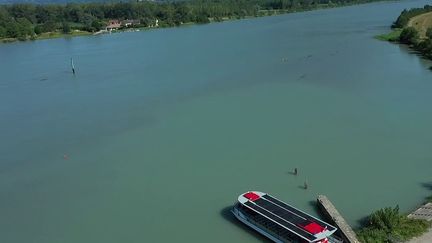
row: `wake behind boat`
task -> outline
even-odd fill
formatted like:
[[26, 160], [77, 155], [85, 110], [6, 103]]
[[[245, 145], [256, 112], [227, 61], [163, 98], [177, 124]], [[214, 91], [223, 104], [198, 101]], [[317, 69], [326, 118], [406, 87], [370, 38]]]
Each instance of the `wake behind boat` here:
[[340, 242], [330, 237], [337, 229], [333, 226], [312, 216], [265, 193], [254, 191], [250, 191], [239, 196], [238, 201], [233, 208], [232, 211], [236, 218], [250, 227], [277, 243], [293, 242], [312, 243], [317, 243]]

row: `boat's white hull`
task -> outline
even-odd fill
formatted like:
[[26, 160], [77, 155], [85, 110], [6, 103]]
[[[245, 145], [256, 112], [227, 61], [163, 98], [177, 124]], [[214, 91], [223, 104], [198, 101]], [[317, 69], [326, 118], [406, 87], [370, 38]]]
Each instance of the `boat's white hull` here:
[[238, 210], [234, 208], [231, 211], [237, 219], [245, 224], [258, 232], [268, 238], [277, 243], [286, 243], [276, 238], [262, 229], [248, 221], [246, 217]]

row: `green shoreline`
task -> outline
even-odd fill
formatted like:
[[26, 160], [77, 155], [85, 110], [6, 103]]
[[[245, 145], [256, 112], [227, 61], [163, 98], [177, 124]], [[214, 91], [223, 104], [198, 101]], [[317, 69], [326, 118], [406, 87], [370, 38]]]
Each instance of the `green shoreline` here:
[[399, 42], [400, 35], [403, 29], [397, 28], [388, 33], [382, 34], [375, 36], [376, 39], [383, 41], [395, 42]]
[[[366, 4], [378, 2], [385, 2], [391, 0], [379, 0], [375, 1], [373, 0], [369, 1], [367, 0], [365, 1], [353, 2], [341, 4], [319, 4], [312, 8], [307, 8], [290, 10], [286, 9], [262, 10], [259, 11], [258, 15], [252, 16], [246, 16], [242, 17], [234, 16], [230, 16], [224, 17], [218, 20], [212, 17], [208, 17], [209, 23], [204, 23], [192, 22], [182, 23], [176, 26], [143, 27], [129, 28], [122, 29], [114, 31], [112, 33], [126, 32], [136, 30], [149, 30], [167, 28], [173, 28], [186, 26], [207, 24], [214, 23], [232, 21], [245, 19], [249, 19], [281, 15], [295, 13], [299, 13], [320, 10], [346, 7]], [[75, 30], [71, 33], [63, 33], [60, 31], [43, 33], [39, 35], [34, 36], [25, 40], [21, 40], [18, 38], [6, 38], [0, 39], [0, 43], [5, 43], [22, 42], [31, 41], [52, 39], [63, 38], [70, 38], [80, 36], [88, 36], [95, 35], [95, 32], [81, 31]]]
[[0, 39], [0, 43], [5, 43], [22, 42], [40, 40], [54, 39], [61, 38], [69, 38], [81, 36], [88, 36], [93, 35], [93, 33], [84, 31], [75, 31], [71, 33], [52, 32], [43, 33], [40, 35], [32, 39], [24, 40], [20, 40], [17, 38], [8, 38]]
[[[382, 34], [375, 36], [376, 39], [384, 41], [406, 45], [411, 49], [418, 55], [427, 60], [432, 60], [432, 36], [427, 32], [432, 29], [432, 26], [425, 26], [430, 28], [428, 30], [424, 36], [420, 32], [419, 26], [411, 25], [410, 22], [414, 17], [420, 16], [432, 12], [432, 6], [426, 5], [422, 8], [415, 8], [407, 10], [403, 10], [395, 22], [393, 23], [391, 32]], [[432, 66], [430, 66], [428, 70], [432, 70]]]

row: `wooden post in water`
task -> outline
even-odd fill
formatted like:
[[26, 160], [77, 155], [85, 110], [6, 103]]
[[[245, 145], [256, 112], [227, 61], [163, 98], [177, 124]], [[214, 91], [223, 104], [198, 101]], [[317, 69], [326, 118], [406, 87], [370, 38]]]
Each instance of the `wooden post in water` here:
[[73, 74], [75, 75], [75, 69], [74, 65], [73, 58], [71, 58], [71, 66]]

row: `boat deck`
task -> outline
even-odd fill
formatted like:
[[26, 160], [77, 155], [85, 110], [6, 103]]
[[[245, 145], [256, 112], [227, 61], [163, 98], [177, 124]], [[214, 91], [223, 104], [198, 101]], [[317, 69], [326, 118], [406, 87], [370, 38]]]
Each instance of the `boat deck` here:
[[308, 225], [313, 225], [320, 228], [323, 228], [331, 232], [337, 231], [335, 227], [317, 219], [285, 203], [267, 194], [256, 200], [248, 201], [243, 204], [256, 212], [278, 224], [310, 242], [319, 240], [316, 234], [320, 232], [310, 232], [314, 229], [307, 229]]

